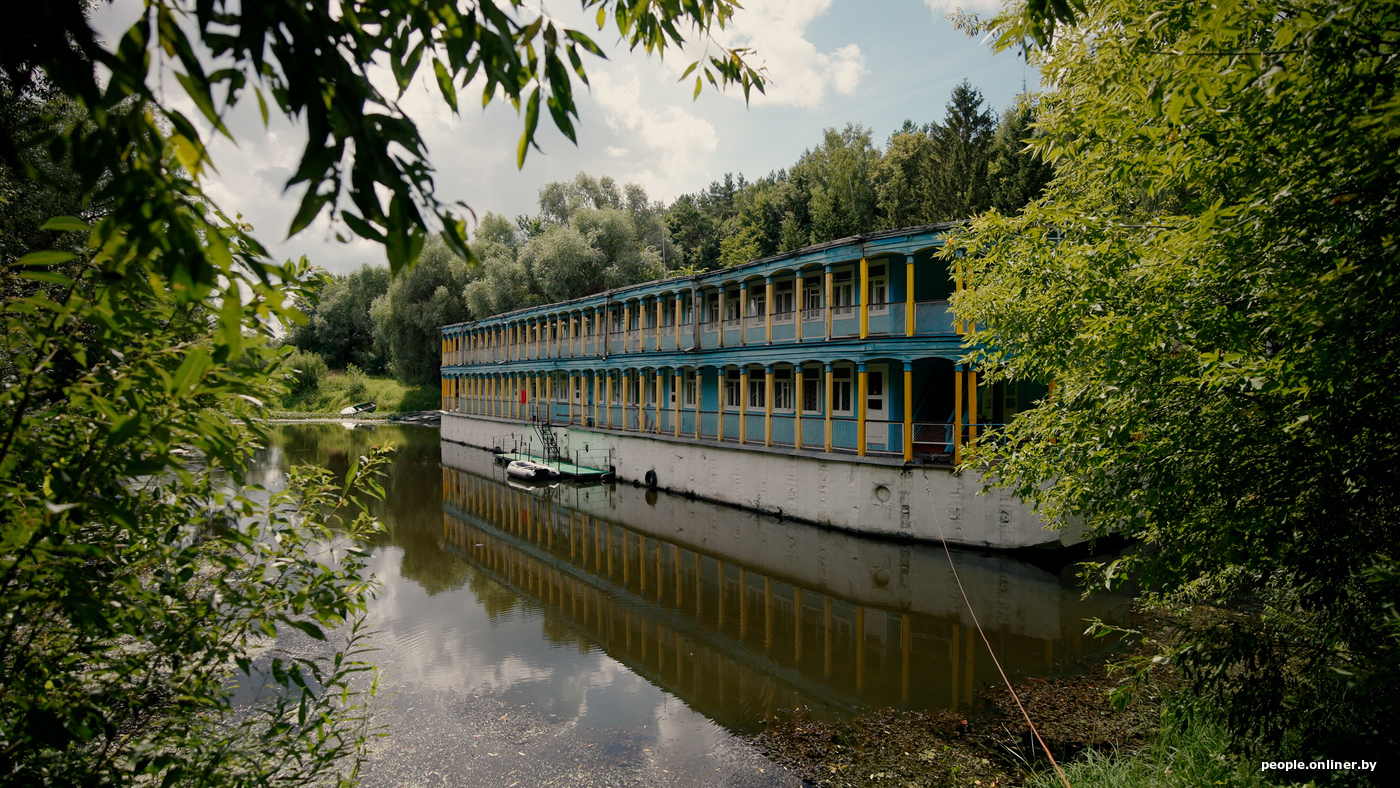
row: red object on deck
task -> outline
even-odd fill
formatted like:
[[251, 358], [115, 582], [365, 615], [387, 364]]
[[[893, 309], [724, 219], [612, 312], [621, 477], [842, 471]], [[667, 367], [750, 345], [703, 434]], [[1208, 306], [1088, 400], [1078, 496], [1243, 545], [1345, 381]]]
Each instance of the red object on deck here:
[[526, 404], [526, 390], [522, 389], [519, 393], [520, 397], [520, 404]]

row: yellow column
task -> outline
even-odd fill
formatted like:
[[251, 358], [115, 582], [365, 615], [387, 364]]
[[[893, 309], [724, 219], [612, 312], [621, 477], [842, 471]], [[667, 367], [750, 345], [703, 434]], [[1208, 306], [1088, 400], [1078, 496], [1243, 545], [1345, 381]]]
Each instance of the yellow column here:
[[803, 338], [803, 313], [805, 295], [803, 275], [801, 270], [797, 270], [796, 274], [794, 299], [795, 297], [795, 333], [796, 341], [800, 343]]
[[903, 432], [904, 436], [903, 443], [903, 460], [907, 463], [913, 460], [912, 381], [912, 364], [906, 361], [903, 372], [903, 397], [904, 411]]
[[970, 443], [975, 443], [978, 436], [978, 372], [973, 369], [968, 371], [967, 376], [969, 383], [969, 407], [968, 438]]
[[681, 350], [681, 344], [682, 298], [682, 293], [678, 292], [674, 294], [675, 305], [674, 310], [674, 320], [675, 350]]
[[[724, 347], [724, 320], [726, 315], [727, 289], [724, 285], [721, 285], [719, 290], [718, 305], [718, 315], [715, 316], [718, 336], [718, 347]], [[721, 396], [721, 403], [723, 399]]]
[[771, 276], [765, 278], [765, 341], [771, 345], [772, 340], [772, 323], [773, 305], [774, 287]]
[[[623, 345], [623, 353], [631, 352], [629, 335], [630, 327], [630, 304], [624, 304], [622, 325]], [[624, 429], [625, 427], [625, 419], [624, 421]]]
[[915, 334], [915, 305], [914, 298], [915, 276], [914, 258], [910, 255], [907, 259], [905, 268], [906, 272], [906, 295], [905, 302], [906, 308], [905, 312], [906, 336], [911, 338]]
[[824, 442], [824, 452], [832, 453], [832, 427], [833, 405], [832, 401], [833, 389], [832, 365], [828, 363], [823, 365], [824, 391], [825, 395], [824, 400], [825, 433]]
[[694, 367], [694, 374], [696, 379], [697, 395], [695, 422], [695, 437], [698, 441], [702, 436], [703, 394], [703, 381], [701, 367]]
[[[960, 261], [955, 261], [954, 290], [954, 295], [960, 295], [962, 291], [962, 274]], [[960, 334], [965, 333], [965, 323], [960, 317], [954, 321], [955, 333]]]
[[795, 367], [794, 417], [794, 448], [802, 449], [802, 438], [804, 395], [804, 368], [800, 362]]
[[746, 444], [746, 423], [748, 392], [749, 375], [747, 366], [741, 367], [740, 384], [739, 444]]
[[868, 338], [868, 300], [869, 290], [868, 263], [866, 258], [862, 256], [859, 267], [860, 277], [859, 306], [860, 314], [860, 339]]
[[741, 346], [746, 346], [747, 342], [747, 318], [746, 311], [748, 307], [749, 300], [748, 287], [747, 281], [740, 283], [739, 337]]
[[612, 376], [610, 371], [605, 372], [604, 389], [604, 426], [611, 429], [611, 410], [612, 388]]
[[963, 367], [958, 363], [955, 367], [954, 421], [952, 426], [953, 460], [955, 465], [961, 462], [963, 393], [965, 387]]
[[774, 375], [772, 366], [765, 366], [765, 400], [764, 441], [765, 447], [772, 447], [772, 433], [771, 426], [773, 403], [773, 397]]
[[610, 352], [610, 348], [604, 347], [605, 333], [607, 322], [610, 318], [610, 314], [606, 314], [603, 307], [599, 307], [595, 319], [595, 355], [600, 356], [605, 356]]
[[[659, 368], [656, 373], [656, 382], [655, 389], [656, 393], [655, 402], [655, 411], [656, 421], [655, 430], [656, 434], [660, 434], [661, 430], [661, 425], [660, 414], [662, 407], [662, 402], [663, 376]], [[657, 341], [659, 346], [660, 334], [660, 327], [659, 318], [660, 304], [658, 301], [658, 312]]]
[[601, 383], [599, 374], [595, 371], [593, 375], [593, 396], [594, 426], [598, 427], [602, 425], [601, 412], [600, 413], [601, 403]]
[[681, 406], [683, 395], [683, 370], [678, 366], [674, 371], [673, 384], [674, 399], [673, 410], [673, 435], [679, 438], [681, 431]]
[[857, 412], [857, 428], [858, 432], [857, 445], [857, 456], [866, 456], [866, 408], [867, 372], [863, 363], [858, 366], [857, 376], [858, 380]]
[[823, 300], [825, 323], [825, 337], [829, 340], [832, 334], [832, 310], [833, 288], [833, 273], [829, 265], [824, 270], [824, 283]]
[[[643, 432], [644, 419], [642, 411], [644, 400], [644, 374], [640, 369], [630, 374], [624, 372], [624, 380], [622, 392], [622, 419], [624, 432], [628, 429], [627, 423], [628, 397], [629, 393], [636, 397], [636, 420], [638, 424], [638, 432]], [[644, 321], [643, 316], [639, 313], [639, 330]]]
[[727, 383], [727, 369], [724, 367], [717, 367], [717, 393], [718, 397], [717, 406], [717, 440], [723, 443], [725, 432], [725, 423], [724, 416], [726, 404], [725, 390]]
[[[660, 352], [661, 346], [663, 305], [663, 301], [662, 297], [658, 295], [656, 301], [655, 332], [656, 350]], [[660, 405], [660, 401], [658, 396], [658, 409]], [[659, 429], [659, 418], [658, 420], [658, 431]]]

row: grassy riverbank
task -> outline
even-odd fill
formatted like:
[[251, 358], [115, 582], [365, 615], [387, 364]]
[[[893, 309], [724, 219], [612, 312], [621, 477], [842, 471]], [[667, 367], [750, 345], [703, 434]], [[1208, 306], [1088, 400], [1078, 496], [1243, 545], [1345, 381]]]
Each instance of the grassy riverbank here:
[[[1063, 784], [1035, 746], [1010, 694], [1000, 685], [984, 692], [972, 713], [876, 710], [842, 723], [815, 722], [802, 716], [774, 722], [754, 741], [767, 755], [820, 788], [850, 788], [875, 785], [1056, 787]], [[1209, 785], [1261, 788], [1270, 784], [1258, 769], [1258, 763], [1227, 752], [1226, 737], [1206, 721], [1183, 719], [1162, 696], [1169, 687], [1143, 693], [1125, 710], [1112, 709], [1107, 693], [1115, 683], [1099, 668], [1079, 676], [1016, 681], [1019, 697], [1076, 788], [1124, 788], [1129, 787], [1182, 788]]]
[[[381, 417], [398, 413], [410, 413], [439, 409], [441, 405], [440, 392], [435, 386], [408, 386], [392, 378], [369, 376], [352, 369], [349, 373], [332, 371], [321, 378], [317, 385], [298, 394], [285, 397], [274, 410], [273, 416], [277, 418], [336, 416], [340, 410], [350, 405], [368, 401], [378, 403], [377, 415]], [[366, 418], [377, 414], [365, 414]]]

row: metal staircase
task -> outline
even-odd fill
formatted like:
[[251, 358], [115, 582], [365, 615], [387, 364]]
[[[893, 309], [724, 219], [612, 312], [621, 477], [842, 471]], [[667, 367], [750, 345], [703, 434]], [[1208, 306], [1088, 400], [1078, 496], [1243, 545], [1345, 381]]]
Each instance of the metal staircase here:
[[543, 457], [548, 460], [558, 460], [563, 459], [560, 453], [558, 443], [553, 431], [547, 411], [543, 412], [537, 403], [532, 410], [532, 424], [541, 438]]

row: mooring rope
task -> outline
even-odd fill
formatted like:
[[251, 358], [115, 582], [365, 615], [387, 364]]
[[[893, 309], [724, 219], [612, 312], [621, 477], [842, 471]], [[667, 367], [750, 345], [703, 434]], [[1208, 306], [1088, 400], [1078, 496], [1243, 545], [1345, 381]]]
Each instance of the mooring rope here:
[[983, 630], [967, 595], [953, 561], [937, 510], [931, 495], [931, 487], [926, 481], [926, 492], [946, 557], [961, 595], [977, 630], [1007, 688], [1036, 740], [1050, 761], [1065, 788], [1072, 788], [1071, 784], [1031, 720], [1009, 679], [1005, 673], [988, 639]]

